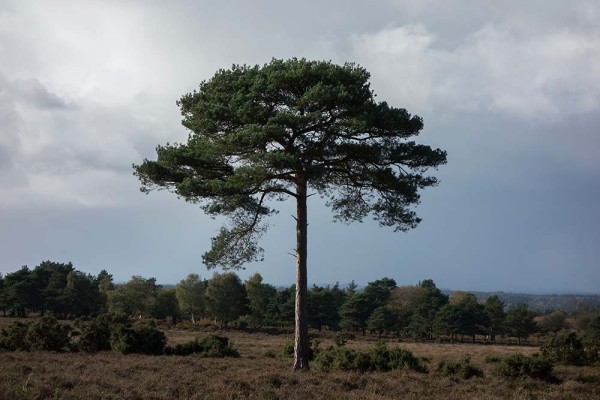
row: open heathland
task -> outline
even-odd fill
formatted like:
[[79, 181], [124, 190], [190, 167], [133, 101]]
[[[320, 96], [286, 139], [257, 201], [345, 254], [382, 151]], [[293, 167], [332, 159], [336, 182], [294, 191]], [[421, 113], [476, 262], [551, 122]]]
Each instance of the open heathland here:
[[[102, 352], [95, 354], [38, 352], [0, 352], [3, 372], [0, 376], [0, 399], [7, 399], [318, 399], [323, 398], [370, 399], [600, 399], [600, 367], [555, 366], [550, 380], [527, 376], [503, 377], [496, 372], [501, 359], [516, 354], [530, 356], [538, 352], [540, 348], [533, 346], [501, 345], [462, 343], [418, 343], [402, 342], [390, 337], [385, 339], [390, 350], [400, 347], [413, 353], [429, 372], [419, 372], [409, 369], [365, 373], [349, 371], [320, 372], [314, 368], [308, 372], [292, 372], [292, 358], [287, 358], [284, 350], [293, 337], [291, 332], [245, 332], [232, 329], [215, 331], [232, 339], [239, 354], [238, 358], [204, 358], [196, 355], [176, 356], [123, 355], [115, 352]], [[169, 345], [182, 344], [207, 334], [207, 327], [187, 327], [165, 329]], [[358, 335], [345, 343], [346, 348], [363, 351], [374, 348], [378, 341], [376, 335]], [[322, 351], [335, 345], [335, 334], [331, 332], [316, 332], [312, 333]]]

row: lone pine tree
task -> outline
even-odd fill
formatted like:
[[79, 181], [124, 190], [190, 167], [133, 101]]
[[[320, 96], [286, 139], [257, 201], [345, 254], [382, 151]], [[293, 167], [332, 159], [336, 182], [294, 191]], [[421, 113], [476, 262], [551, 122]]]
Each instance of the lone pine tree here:
[[198, 90], [183, 96], [178, 102], [183, 118], [182, 124], [190, 130], [187, 143], [157, 146], [157, 161], [146, 160], [133, 167], [145, 193], [155, 189], [168, 189], [189, 202], [198, 203], [207, 214], [228, 216], [228, 222], [212, 240], [212, 248], [202, 256], [207, 267], [239, 268], [246, 262], [262, 259], [262, 250], [256, 242], [266, 229], [264, 218], [273, 213], [272, 201], [290, 197], [296, 200], [296, 232], [295, 369], [308, 369], [308, 334], [306, 310], [307, 288], [307, 198], [310, 190], [327, 199], [337, 221], [360, 221], [369, 214], [383, 226], [392, 226], [396, 232], [415, 228], [420, 220], [410, 206], [419, 202], [418, 190], [438, 184], [436, 177], [424, 175], [426, 171], [446, 162], [446, 152], [407, 140], [419, 133], [423, 126], [421, 118], [382, 102], [376, 102], [369, 84], [369, 72], [354, 64], [335, 65], [330, 62], [300, 59], [274, 60], [262, 66], [235, 65], [226, 70], [220, 70], [209, 80], [201, 83]]

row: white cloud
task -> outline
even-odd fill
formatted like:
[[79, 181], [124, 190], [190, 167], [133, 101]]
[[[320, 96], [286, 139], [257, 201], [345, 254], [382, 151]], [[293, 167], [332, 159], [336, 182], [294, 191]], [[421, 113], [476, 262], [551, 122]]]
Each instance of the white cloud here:
[[430, 54], [430, 47], [436, 38], [421, 25], [409, 25], [403, 27], [386, 29], [374, 34], [356, 35], [351, 38], [353, 58], [357, 59], [358, 63], [366, 67], [371, 73], [376, 92], [382, 95], [382, 98], [396, 100], [409, 110], [423, 107], [431, 97], [436, 55]]
[[[67, 99], [55, 93], [36, 80], [17, 80], [11, 81], [0, 76], [0, 180], [2, 187], [0, 194], [0, 204], [5, 207], [15, 207], [69, 205], [92, 207], [117, 205], [128, 201], [138, 191], [132, 173], [131, 164], [149, 156], [156, 143], [164, 142], [170, 137], [171, 127], [178, 125], [175, 118], [165, 118], [161, 112], [151, 112], [161, 107], [152, 99], [144, 99], [142, 95], [137, 95], [137, 102], [126, 107], [121, 105], [112, 107], [86, 100]], [[172, 117], [177, 116], [174, 106]]]
[[350, 39], [353, 56], [371, 72], [376, 90], [410, 109], [449, 112], [464, 110], [497, 112], [532, 120], [560, 119], [566, 116], [592, 112], [600, 107], [600, 37], [597, 32], [577, 33], [565, 29], [550, 33], [522, 29], [520, 25], [507, 22], [501, 25], [489, 24], [465, 37], [460, 45], [452, 49], [436, 48], [436, 36], [422, 24], [387, 28], [372, 34], [355, 35]]

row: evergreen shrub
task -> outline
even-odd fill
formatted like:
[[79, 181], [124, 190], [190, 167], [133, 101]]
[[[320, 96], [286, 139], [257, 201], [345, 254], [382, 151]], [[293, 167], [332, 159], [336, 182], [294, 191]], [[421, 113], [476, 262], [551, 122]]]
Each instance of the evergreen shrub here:
[[467, 358], [456, 361], [442, 361], [438, 363], [437, 370], [438, 374], [446, 377], [453, 376], [457, 376], [464, 379], [469, 379], [473, 377], [481, 377], [484, 375], [482, 369], [470, 363], [470, 359]]
[[187, 355], [196, 354], [205, 357], [219, 358], [226, 357], [239, 357], [239, 353], [234, 347], [232, 342], [227, 337], [211, 334], [200, 338], [197, 338], [193, 341], [171, 347], [165, 348], [165, 354], [172, 355], [179, 355], [183, 356]]
[[530, 378], [552, 382], [556, 380], [553, 374], [553, 365], [550, 361], [538, 356], [533, 356], [529, 357], [521, 354], [515, 354], [503, 358], [499, 363], [497, 363], [492, 371], [494, 375], [506, 378]]
[[22, 322], [16, 321], [0, 331], [0, 349], [8, 351], [54, 351], [58, 352], [68, 350], [70, 342], [70, 334], [71, 328], [67, 325], [59, 323], [54, 317], [47, 315], [30, 322]]
[[385, 344], [379, 343], [372, 349], [366, 352], [362, 352], [341, 346], [331, 347], [318, 353], [314, 360], [314, 364], [315, 369], [326, 372], [333, 371], [356, 371], [360, 372], [377, 371], [387, 371], [401, 369], [408, 369], [420, 372], [427, 372], [427, 370], [415, 356], [410, 351], [400, 348], [388, 349]]

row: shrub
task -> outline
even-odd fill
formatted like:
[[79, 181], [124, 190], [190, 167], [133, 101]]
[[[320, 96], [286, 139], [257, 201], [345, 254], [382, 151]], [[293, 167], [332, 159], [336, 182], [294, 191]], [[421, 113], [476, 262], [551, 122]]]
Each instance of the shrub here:
[[75, 320], [75, 326], [79, 331], [79, 339], [77, 343], [77, 348], [81, 351], [88, 353], [94, 353], [100, 351], [111, 351], [111, 334], [114, 329], [119, 326], [129, 327], [130, 323], [125, 315], [111, 314], [102, 314], [88, 322], [82, 319]]
[[478, 367], [470, 363], [470, 359], [466, 358], [458, 361], [442, 361], [438, 364], [437, 368], [437, 372], [441, 375], [446, 377], [451, 376], [458, 376], [464, 379], [469, 379], [473, 377], [483, 377], [483, 371]]
[[157, 355], [163, 354], [166, 342], [166, 335], [153, 323], [146, 323], [131, 327], [123, 324], [116, 325], [112, 327], [110, 341], [111, 349], [125, 354], [138, 353], [142, 354]]
[[111, 327], [110, 344], [111, 350], [125, 354], [135, 353], [136, 344], [133, 330], [130, 326], [122, 325], [119, 325]]
[[133, 328], [134, 335], [136, 342], [136, 353], [159, 355], [163, 354], [166, 343], [166, 334], [158, 328], [154, 322], [150, 322], [142, 325], [134, 325]]
[[325, 372], [341, 370], [344, 371], [357, 370], [363, 372], [370, 363], [362, 359], [357, 359], [359, 352], [343, 347], [332, 347], [320, 352], [315, 358], [313, 364], [316, 370]]
[[568, 365], [588, 365], [600, 362], [600, 341], [593, 338], [587, 335], [581, 338], [574, 332], [566, 332], [568, 333], [553, 334], [543, 343], [540, 349], [543, 357], [552, 362]]
[[31, 351], [62, 351], [66, 349], [70, 342], [69, 334], [71, 330], [71, 327], [67, 325], [61, 324], [52, 316], [44, 316], [30, 323], [28, 327], [25, 340], [27, 343]]
[[239, 357], [239, 354], [227, 337], [211, 334], [201, 338], [197, 338], [193, 341], [186, 343], [177, 345], [173, 347], [169, 347], [165, 348], [165, 354], [172, 355], [184, 355], [196, 354], [205, 357], [221, 358], [224, 357]]
[[202, 354], [207, 357], [238, 357], [239, 354], [227, 337], [212, 334], [203, 337], [198, 340], [198, 342], [203, 349]]
[[201, 353], [202, 349], [198, 343], [198, 338], [196, 340], [181, 344], [178, 344], [174, 346], [167, 346], [165, 349], [165, 355], [175, 355], [184, 356], [196, 353]]
[[373, 364], [377, 370], [384, 371], [399, 369], [410, 369], [419, 372], [426, 372], [427, 370], [420, 362], [410, 351], [400, 348], [388, 349], [386, 345], [380, 342], [369, 352], [373, 361]]
[[79, 338], [75, 344], [71, 343], [71, 326], [60, 324], [54, 317], [45, 316], [28, 323], [15, 322], [8, 327], [0, 330], [0, 349], [12, 351], [62, 351], [71, 348], [90, 353], [103, 350], [109, 350], [118, 351], [124, 354], [137, 353], [156, 355], [163, 354], [166, 342], [166, 336], [153, 322], [132, 326], [125, 316], [106, 314], [89, 321], [77, 320], [75, 324]]
[[501, 362], [502, 358], [499, 356], [486, 356], [485, 359], [485, 363], [489, 364], [493, 363], [497, 363]]
[[28, 323], [23, 323], [18, 321], [14, 322], [9, 326], [0, 332], [0, 348], [5, 350], [12, 351], [63, 351], [67, 349], [70, 343], [70, 339], [69, 334], [71, 329], [68, 325], [60, 324], [53, 316], [45, 316]]
[[542, 345], [540, 349], [542, 356], [549, 361], [556, 363], [570, 365], [586, 365], [588, 360], [581, 341], [574, 332], [563, 332], [565, 333], [551, 334]]
[[548, 381], [554, 381], [557, 379], [552, 375], [553, 368], [553, 364], [549, 361], [538, 356], [529, 357], [519, 354], [515, 354], [504, 358], [494, 367], [493, 372], [497, 376], [509, 378], [531, 378]]
[[11, 351], [30, 351], [30, 346], [26, 339], [27, 329], [28, 331], [29, 324], [24, 323], [16, 321], [10, 325], [6, 328], [3, 328], [0, 332], [0, 349]]
[[314, 360], [315, 369], [322, 371], [357, 371], [361, 372], [376, 371], [387, 371], [395, 369], [409, 369], [421, 372], [426, 372], [426, 369], [410, 351], [401, 348], [389, 349], [383, 344], [378, 344], [371, 350], [367, 352], [361, 352], [343, 347], [331, 347], [318, 353]]
[[583, 349], [584, 347], [585, 356], [587, 364], [599, 366], [600, 362], [600, 340], [586, 337], [582, 341]]
[[590, 321], [585, 329], [585, 336], [589, 339], [600, 341], [600, 315], [599, 315], [595, 317]]
[[281, 351], [281, 356], [284, 358], [290, 358], [294, 356], [294, 342], [292, 341], [287, 341], [284, 345]]

